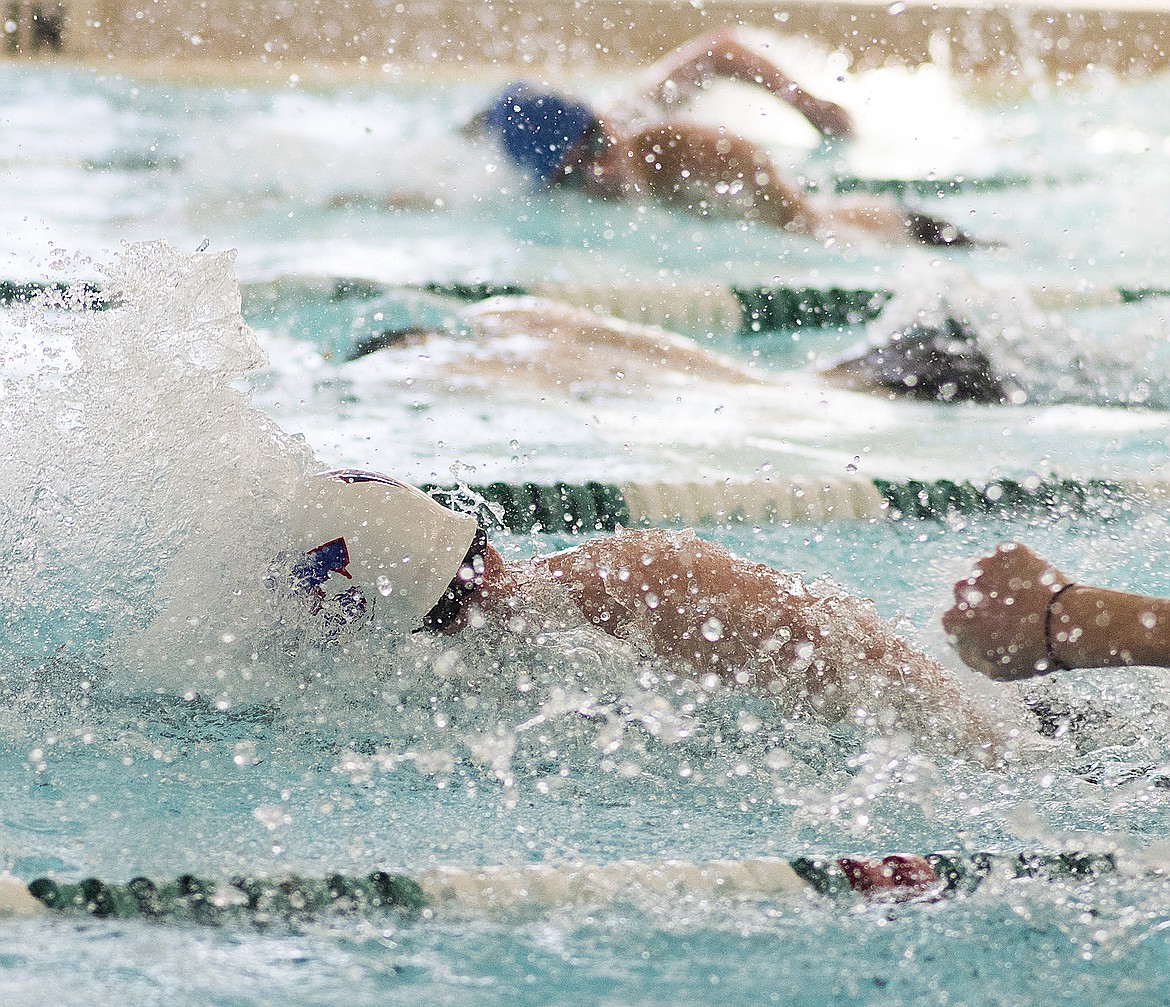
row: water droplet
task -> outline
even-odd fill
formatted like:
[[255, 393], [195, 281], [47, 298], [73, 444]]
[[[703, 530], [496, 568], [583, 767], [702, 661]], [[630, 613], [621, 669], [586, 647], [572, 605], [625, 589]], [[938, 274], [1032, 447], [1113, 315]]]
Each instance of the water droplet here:
[[762, 725], [761, 719], [753, 714], [742, 712], [737, 716], [737, 727], [742, 733], [749, 734], [753, 734], [759, 730]]
[[714, 617], [711, 617], [703, 623], [701, 630], [703, 637], [710, 642], [715, 642], [723, 638], [723, 625], [720, 620]]
[[393, 591], [393, 587], [389, 579], [381, 574], [376, 580], [376, 586], [380, 594], [385, 597], [389, 597]]

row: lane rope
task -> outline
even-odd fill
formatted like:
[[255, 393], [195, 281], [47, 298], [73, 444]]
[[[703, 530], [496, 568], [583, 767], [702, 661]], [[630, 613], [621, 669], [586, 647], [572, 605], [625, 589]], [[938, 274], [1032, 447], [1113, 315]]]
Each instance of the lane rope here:
[[44, 298], [50, 304], [76, 310], [101, 310], [112, 306], [96, 283], [80, 282], [70, 283], [62, 281], [57, 282], [0, 280], [0, 308], [11, 307], [32, 301], [37, 298]]
[[1170, 481], [992, 479], [987, 481], [919, 480], [897, 481], [851, 477], [820, 479], [810, 477], [747, 482], [656, 482], [613, 484], [594, 481], [514, 484], [502, 482], [454, 488], [427, 483], [421, 488], [457, 511], [486, 507], [499, 525], [517, 533], [541, 532], [582, 534], [613, 531], [619, 527], [683, 524], [763, 523], [943, 519], [952, 514], [1015, 514], [1032, 511], [1071, 515], [1089, 515], [1105, 520], [1143, 511], [1170, 498]]
[[[363, 279], [292, 277], [279, 280], [241, 284], [242, 291], [254, 301], [274, 300], [289, 292], [334, 303], [420, 292], [466, 304], [496, 296], [537, 296], [632, 322], [682, 331], [728, 337], [744, 337], [762, 333], [843, 328], [862, 325], [878, 318], [896, 292], [878, 287], [838, 285], [823, 286], [801, 281], [776, 286], [732, 285], [694, 281], [631, 283], [540, 282], [527, 285], [504, 283], [448, 281], [408, 285], [384, 284]], [[1129, 305], [1155, 298], [1170, 297], [1170, 287], [1083, 285], [1071, 288], [1039, 284], [1027, 292], [1040, 310], [1079, 310]], [[102, 310], [118, 306], [96, 284], [35, 281], [0, 281], [0, 308], [12, 307], [47, 294], [52, 304], [75, 310]]]
[[771, 899], [812, 894], [835, 898], [853, 894], [900, 899], [923, 896], [935, 899], [970, 895], [991, 877], [1007, 882], [1032, 878], [1059, 883], [1088, 881], [1119, 872], [1114, 855], [1079, 852], [962, 853], [942, 850], [917, 859], [899, 854], [883, 857], [762, 857], [701, 863], [682, 861], [641, 862], [620, 861], [604, 865], [527, 865], [522, 867], [438, 868], [413, 876], [378, 871], [365, 875], [330, 874], [323, 877], [234, 877], [220, 882], [188, 874], [161, 883], [141, 876], [120, 884], [89, 877], [74, 884], [41, 877], [26, 885], [10, 875], [0, 879], [0, 911], [27, 913], [47, 910], [63, 916], [165, 921], [218, 926], [233, 922], [261, 926], [331, 916], [396, 915], [412, 921], [449, 907], [484, 910], [547, 909], [563, 906], [621, 903], [635, 893], [672, 897], [716, 896]]
[[[337, 278], [331, 281], [277, 281], [274, 292], [282, 282], [307, 283], [316, 295], [338, 301], [384, 297], [412, 290], [468, 304], [497, 296], [536, 296], [640, 324], [726, 337], [745, 337], [762, 333], [840, 328], [861, 325], [877, 319], [896, 294], [892, 289], [841, 284], [825, 286], [797, 279], [785, 284], [764, 286], [725, 284], [691, 280], [636, 282], [538, 282], [530, 284], [450, 281], [436, 281], [415, 285], [394, 285], [356, 279]], [[1037, 308], [1044, 310], [1084, 310], [1122, 306], [1170, 296], [1170, 288], [1148, 285], [1122, 286], [1083, 284], [1073, 287], [1040, 284], [1026, 290]]]
[[1054, 188], [1087, 180], [1074, 178], [1037, 177], [1021, 174], [999, 174], [988, 176], [958, 176], [939, 178], [909, 178], [849, 176], [839, 176], [832, 181], [832, 189], [836, 194], [861, 193], [873, 195], [888, 195], [900, 198], [910, 195], [923, 198], [940, 198], [949, 194], [961, 193], [1001, 192], [1012, 189]]

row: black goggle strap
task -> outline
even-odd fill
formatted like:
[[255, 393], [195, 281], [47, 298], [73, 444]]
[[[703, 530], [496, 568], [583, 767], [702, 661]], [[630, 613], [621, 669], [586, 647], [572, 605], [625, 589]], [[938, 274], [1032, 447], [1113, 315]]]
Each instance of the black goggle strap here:
[[478, 587], [478, 576], [475, 572], [475, 560], [483, 556], [488, 543], [486, 532], [481, 528], [477, 528], [474, 537], [456, 574], [439, 599], [423, 619], [422, 629], [441, 630], [451, 625], [458, 619], [469, 599]]

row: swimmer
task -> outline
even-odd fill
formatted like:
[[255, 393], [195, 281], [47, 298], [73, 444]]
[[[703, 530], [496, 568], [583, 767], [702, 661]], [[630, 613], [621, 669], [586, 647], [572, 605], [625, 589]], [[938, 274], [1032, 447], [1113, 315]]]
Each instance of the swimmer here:
[[[442, 358], [445, 375], [461, 374], [478, 382], [492, 379], [513, 384], [520, 377], [527, 385], [549, 389], [566, 388], [590, 382], [611, 384], [616, 378], [624, 389], [658, 386], [664, 381], [693, 378], [730, 384], [770, 385], [774, 380], [730, 358], [711, 351], [692, 340], [659, 327], [638, 324], [547, 299], [527, 296], [499, 296], [469, 305], [460, 305], [444, 319], [446, 327], [438, 324], [380, 331], [356, 344], [349, 356], [350, 361], [387, 349], [420, 347], [432, 339], [456, 334], [490, 351]], [[509, 343], [509, 337], [524, 337], [517, 344]]]
[[377, 631], [458, 634], [493, 627], [522, 632], [529, 626], [586, 624], [627, 643], [645, 658], [670, 662], [696, 676], [785, 695], [831, 721], [850, 720], [876, 730], [907, 730], [992, 760], [1001, 758], [1012, 731], [961, 687], [950, 672], [894, 632], [870, 603], [822, 583], [805, 584], [799, 576], [742, 559], [688, 531], [627, 530], [552, 554], [505, 561], [473, 517], [451, 511], [418, 490], [379, 474], [343, 469], [310, 479], [290, 506], [286, 549], [273, 575], [273, 584], [286, 584], [293, 604], [306, 604], [315, 620], [340, 632], [363, 624]]
[[847, 138], [854, 128], [843, 108], [808, 94], [767, 57], [738, 39], [734, 31], [722, 30], [687, 43], [648, 69], [636, 92], [641, 104], [636, 114], [597, 109], [549, 89], [523, 82], [509, 85], [469, 127], [468, 132], [483, 130], [497, 141], [511, 161], [535, 181], [551, 188], [573, 188], [595, 197], [639, 199], [650, 196], [699, 216], [722, 215], [819, 237], [857, 232], [892, 242], [961, 247], [977, 243], [953, 225], [880, 198], [818, 196], [805, 193], [787, 179], [762, 147], [723, 128], [669, 116], [669, 112], [718, 76], [758, 86], [800, 111], [825, 137]]
[[[496, 342], [497, 352], [444, 360], [448, 375], [465, 367], [469, 380], [513, 380], [521, 374], [528, 384], [564, 389], [585, 382], [611, 382], [619, 373], [623, 388], [660, 387], [664, 380], [694, 379], [729, 384], [784, 388], [787, 379], [770, 371], [757, 370], [661, 328], [636, 324], [539, 297], [496, 297], [461, 308], [450, 316], [451, 326], [481, 344]], [[869, 343], [815, 369], [817, 376], [834, 387], [896, 399], [953, 403], [1007, 404], [1022, 400], [1014, 382], [996, 370], [967, 323], [949, 316], [940, 327], [917, 322], [877, 343]], [[417, 346], [448, 331], [441, 328], [417, 327], [382, 331], [358, 343], [350, 354], [351, 361], [387, 348]], [[518, 335], [529, 337], [517, 353], [510, 351], [503, 340]]]
[[943, 625], [959, 655], [972, 668], [997, 681], [1016, 681], [1076, 668], [1091, 669], [1139, 666], [1170, 668], [1170, 600], [1133, 594], [1073, 582], [1067, 575], [1022, 544], [1007, 541], [978, 561], [971, 574], [954, 584], [955, 604], [943, 615]]

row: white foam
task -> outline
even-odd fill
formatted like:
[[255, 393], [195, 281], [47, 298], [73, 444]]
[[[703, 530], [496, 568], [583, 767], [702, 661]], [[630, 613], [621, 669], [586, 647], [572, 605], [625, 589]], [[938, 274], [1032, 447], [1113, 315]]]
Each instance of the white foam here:
[[[313, 465], [312, 454], [251, 406], [236, 382], [264, 359], [241, 315], [231, 253], [182, 255], [162, 242], [127, 246], [107, 265], [92, 265], [116, 306], [104, 311], [67, 312], [27, 310], [17, 320], [27, 352], [3, 370], [0, 496], [6, 504], [0, 542], [11, 575], [0, 589], [6, 603], [40, 613], [92, 641], [124, 639], [162, 609], [168, 596], [203, 581], [203, 601], [214, 610], [216, 596], [260, 579], [271, 545], [274, 521], [293, 481]], [[60, 262], [67, 274], [83, 264]]]

